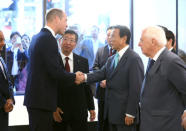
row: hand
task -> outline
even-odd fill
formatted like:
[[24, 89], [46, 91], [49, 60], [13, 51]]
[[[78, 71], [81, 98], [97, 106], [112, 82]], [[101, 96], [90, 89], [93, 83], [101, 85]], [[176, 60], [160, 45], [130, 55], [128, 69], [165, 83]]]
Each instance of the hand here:
[[125, 118], [125, 124], [129, 126], [133, 124], [134, 122], [134, 118], [127, 116]]
[[54, 111], [53, 114], [54, 121], [59, 122], [59, 123], [63, 121], [62, 120], [61, 114], [63, 114], [63, 112], [58, 106], [55, 113]]
[[96, 116], [95, 110], [91, 110], [89, 111], [90, 115], [90, 119], [89, 117], [90, 121], [94, 121], [94, 120]]
[[12, 111], [13, 109], [13, 100], [11, 99], [7, 99], [5, 104], [4, 107], [4, 111], [7, 112], [7, 113]]
[[104, 80], [100, 82], [100, 87], [105, 88], [106, 88], [106, 80]]
[[182, 123], [181, 123], [185, 130], [186, 128], [186, 112], [185, 110], [182, 116]]
[[78, 85], [84, 82], [85, 80], [85, 78], [84, 73], [83, 73], [79, 71], [74, 74], [76, 74], [76, 78], [75, 83]]

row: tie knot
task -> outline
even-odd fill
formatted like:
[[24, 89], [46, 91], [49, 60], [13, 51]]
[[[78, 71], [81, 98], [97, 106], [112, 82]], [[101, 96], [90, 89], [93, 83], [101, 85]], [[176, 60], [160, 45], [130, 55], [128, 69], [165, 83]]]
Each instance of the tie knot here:
[[148, 72], [155, 62], [153, 59], [150, 59], [146, 72]]
[[65, 60], [68, 61], [69, 59], [69, 57], [65, 57]]

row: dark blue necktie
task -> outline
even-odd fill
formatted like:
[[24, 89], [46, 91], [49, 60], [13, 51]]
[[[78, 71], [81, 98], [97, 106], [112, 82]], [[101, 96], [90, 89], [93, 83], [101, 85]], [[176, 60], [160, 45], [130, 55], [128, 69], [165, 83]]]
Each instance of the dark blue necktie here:
[[145, 76], [143, 81], [141, 90], [140, 95], [140, 100], [141, 102], [141, 98], [144, 90], [146, 80], [148, 73], [153, 65], [155, 61], [152, 59], [150, 59], [147, 67]]

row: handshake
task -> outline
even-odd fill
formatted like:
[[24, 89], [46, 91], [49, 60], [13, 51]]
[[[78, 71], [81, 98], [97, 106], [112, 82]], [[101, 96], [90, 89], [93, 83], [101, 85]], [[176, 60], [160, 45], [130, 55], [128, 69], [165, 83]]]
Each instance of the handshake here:
[[85, 74], [79, 71], [78, 71], [74, 74], [76, 74], [76, 78], [75, 83], [78, 85], [84, 82], [85, 82]]

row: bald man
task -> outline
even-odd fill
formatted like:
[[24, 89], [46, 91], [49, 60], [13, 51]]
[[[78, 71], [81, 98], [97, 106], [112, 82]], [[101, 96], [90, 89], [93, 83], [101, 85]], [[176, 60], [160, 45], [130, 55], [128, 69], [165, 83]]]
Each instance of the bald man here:
[[29, 123], [31, 131], [52, 131], [53, 116], [53, 112], [57, 109], [57, 89], [59, 81], [63, 81], [71, 83], [74, 83], [76, 78], [78, 79], [77, 75], [73, 73], [69, 73], [64, 70], [64, 66], [62, 66], [62, 60], [60, 59], [60, 55], [58, 51], [58, 45], [54, 35], [59, 34], [63, 35], [63, 34], [66, 29], [67, 25], [67, 16], [63, 11], [59, 9], [53, 8], [46, 14], [46, 26], [37, 34], [33, 37], [30, 46], [29, 50], [29, 54], [30, 58], [28, 66], [28, 76], [25, 94], [24, 104], [27, 108], [29, 117]]
[[[3, 131], [8, 131], [8, 113], [12, 111], [13, 109], [14, 98], [13, 95], [13, 88], [11, 83], [9, 77], [7, 70], [7, 68], [3, 59], [0, 53], [0, 130]], [[2, 31], [0, 29], [0, 50], [2, 50], [2, 49], [5, 45], [5, 39]]]
[[186, 67], [184, 63], [178, 56], [171, 52], [165, 47], [166, 43], [166, 39], [164, 31], [159, 27], [153, 26], [155, 27], [148, 27], [143, 30], [139, 44], [141, 48], [143, 54], [150, 58], [154, 63], [148, 70], [146, 73], [145, 78], [142, 85], [140, 99], [141, 110], [140, 114], [141, 118], [140, 125], [140, 130], [143, 131], [183, 131], [183, 127], [181, 125], [181, 116], [183, 112], [186, 107]]

